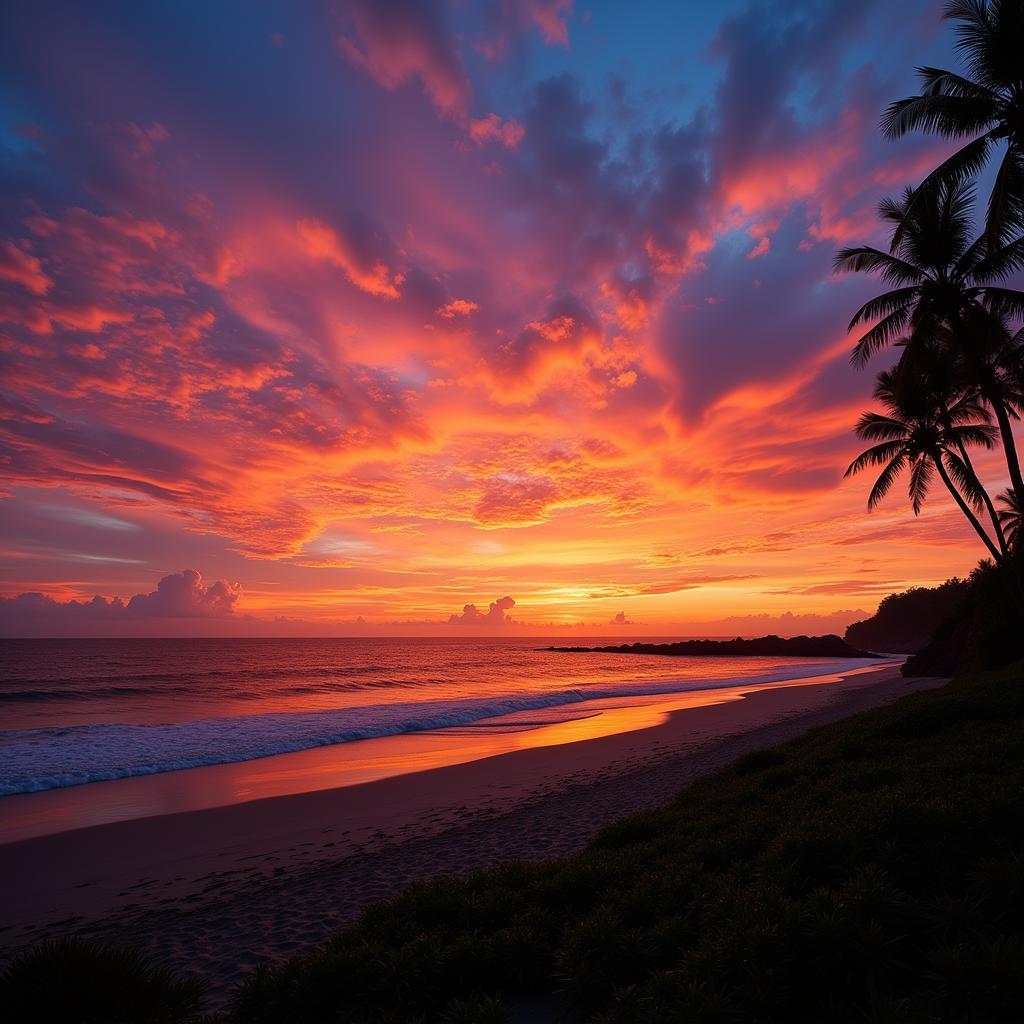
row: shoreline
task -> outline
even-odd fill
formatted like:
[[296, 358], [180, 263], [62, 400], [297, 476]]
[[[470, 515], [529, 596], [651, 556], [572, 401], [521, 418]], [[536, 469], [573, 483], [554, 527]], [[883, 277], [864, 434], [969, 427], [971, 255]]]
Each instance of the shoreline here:
[[[600, 695], [601, 684], [592, 686], [599, 693], [590, 697], [583, 688], [560, 694], [527, 694], [522, 708], [451, 724], [307, 746], [256, 757], [219, 760], [1, 796], [0, 844], [127, 820], [223, 807], [263, 799], [327, 790], [473, 761], [540, 746], [557, 746], [650, 727], [675, 710], [736, 699], [762, 688], [833, 681], [845, 674], [876, 670], [888, 664], [839, 665], [808, 659], [805, 665], [794, 664], [745, 678], [713, 678], [693, 686], [693, 680], [646, 680], [631, 684], [636, 692]], [[555, 695], [568, 699], [548, 702]]]
[[345, 787], [98, 826], [0, 846], [1, 957], [40, 938], [74, 933], [131, 945], [174, 966], [199, 973], [211, 981], [211, 1002], [217, 1005], [257, 962], [292, 956], [316, 945], [354, 918], [369, 903], [395, 895], [415, 881], [476, 870], [512, 859], [539, 860], [575, 851], [612, 821], [668, 802], [685, 785], [748, 752], [778, 743], [810, 729], [945, 681], [930, 679], [904, 680], [893, 668], [844, 675], [834, 682], [779, 684], [728, 701], [675, 710], [650, 727], [557, 746], [548, 745]]

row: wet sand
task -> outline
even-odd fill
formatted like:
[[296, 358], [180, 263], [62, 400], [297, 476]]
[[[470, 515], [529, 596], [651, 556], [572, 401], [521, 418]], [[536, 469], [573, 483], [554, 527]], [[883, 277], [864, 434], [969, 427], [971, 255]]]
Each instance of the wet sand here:
[[668, 704], [618, 709], [620, 731], [574, 742], [568, 733], [555, 743], [341, 787], [101, 825], [0, 845], [0, 958], [40, 938], [74, 933], [132, 945], [181, 969], [196, 971], [211, 981], [211, 1004], [221, 1004], [240, 978], [262, 960], [276, 960], [308, 950], [353, 919], [368, 903], [397, 894], [415, 881], [476, 870], [512, 859], [539, 860], [576, 851], [606, 825], [631, 813], [663, 805], [688, 783], [752, 750], [771, 746], [811, 728], [899, 698], [915, 689], [940, 685], [942, 680], [906, 679], [891, 668], [736, 692], [724, 701], [671, 708]]

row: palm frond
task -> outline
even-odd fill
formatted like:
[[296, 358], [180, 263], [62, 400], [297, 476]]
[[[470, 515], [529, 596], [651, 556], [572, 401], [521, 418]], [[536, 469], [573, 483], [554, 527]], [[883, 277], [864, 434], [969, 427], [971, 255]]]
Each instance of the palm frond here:
[[891, 343], [893, 339], [901, 334], [908, 318], [907, 310], [899, 309], [894, 312], [882, 318], [857, 341], [851, 354], [851, 362], [858, 367], [863, 367], [873, 355]]
[[907, 459], [906, 455], [901, 452], [889, 462], [877, 479], [869, 494], [868, 501], [869, 510], [874, 509], [885, 497], [906, 465]]
[[1021, 536], [1022, 511], [1015, 492], [1009, 488], [996, 498], [1000, 507], [998, 513], [998, 518], [1008, 545], [1014, 548]]
[[974, 280], [975, 269], [981, 263], [988, 253], [984, 235], [982, 234], [977, 237], [965, 250], [956, 263], [956, 274], [963, 280]]
[[835, 272], [858, 272], [877, 273], [889, 283], [898, 286], [903, 286], [921, 281], [925, 276], [923, 269], [899, 258], [891, 253], [887, 253], [870, 246], [843, 248], [834, 256], [833, 267]]
[[997, 287], [986, 287], [984, 291], [985, 306], [990, 313], [1001, 318], [1016, 320], [1024, 317], [1024, 292], [1013, 289]]
[[1024, 37], [1024, 8], [1018, 0], [993, 0], [989, 9], [989, 31], [985, 40], [983, 59], [986, 74], [975, 76], [995, 88], [1011, 93], [1021, 85], [1021, 41]]
[[889, 441], [871, 447], [860, 454], [850, 464], [844, 474], [844, 478], [848, 478], [858, 474], [867, 468], [874, 465], [881, 465], [890, 461], [904, 449], [903, 441]]
[[849, 322], [848, 331], [852, 329], [862, 322], [873, 320], [898, 312], [902, 312], [905, 318], [909, 316], [909, 309], [908, 304], [918, 292], [916, 285], [904, 288], [892, 290], [867, 301], [854, 315]]
[[1020, 65], [1021, 39], [1024, 34], [1024, 12], [1018, 0], [977, 0], [973, 3], [963, 1], [949, 7], [954, 13], [946, 15], [960, 21], [956, 28], [957, 39], [956, 46], [967, 73], [972, 79], [992, 89], [1009, 90], [1019, 87], [1021, 80]]
[[956, 185], [975, 177], [987, 161], [993, 141], [990, 133], [985, 133], [960, 149], [945, 160], [923, 180], [916, 191], [926, 190], [940, 183]]
[[987, 424], [991, 417], [990, 411], [984, 404], [976, 390], [969, 390], [945, 409], [945, 417], [949, 424], [956, 426], [970, 423], [976, 425], [978, 420], [982, 421], [982, 425]]
[[902, 222], [913, 195], [913, 187], [906, 186], [901, 201], [890, 197], [884, 197], [879, 203], [877, 208], [879, 217], [898, 224]]
[[984, 448], [989, 450], [995, 447], [998, 434], [997, 429], [990, 424], [980, 423], [954, 425], [947, 432], [949, 443], [957, 442], [966, 446], [975, 446]]
[[977, 477], [960, 456], [956, 452], [947, 449], [942, 454], [943, 463], [949, 476], [975, 511], [981, 511], [984, 507], [984, 491]]
[[924, 179], [914, 192], [914, 197], [901, 225], [894, 232], [890, 242], [890, 251], [895, 253], [901, 248], [907, 231], [917, 210], [925, 203], [934, 198], [942, 187], [955, 187], [975, 177], [986, 164], [993, 141], [991, 132], [987, 132], [968, 143], [944, 161]]
[[996, 249], [1024, 227], [1024, 159], [1014, 145], [1009, 145], [1006, 150], [990, 194], [985, 231], [986, 242], [991, 251]]
[[875, 412], [870, 411], [862, 414], [855, 427], [857, 435], [867, 440], [888, 441], [905, 440], [909, 431], [908, 424], [894, 417], [885, 416]]
[[[970, 269], [966, 276], [970, 281], [981, 285], [993, 281], [1004, 280], [1024, 268], [1024, 235], [983, 255]], [[983, 241], [980, 237], [975, 246]]]
[[891, 103], [886, 109], [880, 121], [881, 132], [888, 139], [897, 139], [915, 130], [950, 138], [964, 137], [986, 129], [991, 125], [997, 110], [995, 102], [986, 96], [973, 96], [927, 92], [920, 95], [908, 97]]
[[915, 516], [920, 514], [921, 509], [926, 498], [931, 484], [933, 467], [931, 462], [926, 456], [919, 456], [912, 466], [908, 487], [908, 492]]
[[926, 66], [917, 68], [917, 73], [923, 84], [922, 92], [927, 95], [938, 95], [988, 100], [994, 106], [999, 103], [1000, 97], [998, 92], [951, 71]]

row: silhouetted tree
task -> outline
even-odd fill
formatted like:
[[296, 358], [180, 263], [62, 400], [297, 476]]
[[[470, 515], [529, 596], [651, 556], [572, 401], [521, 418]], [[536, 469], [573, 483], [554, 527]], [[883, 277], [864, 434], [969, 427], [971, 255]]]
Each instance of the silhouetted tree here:
[[1024, 494], [1024, 485], [1011, 422], [1020, 403], [1021, 355], [1020, 334], [1012, 335], [1007, 326], [1009, 319], [1024, 316], [1024, 293], [997, 284], [1024, 265], [1024, 238], [987, 253], [983, 239], [970, 240], [974, 193], [970, 184], [940, 185], [923, 196], [908, 188], [900, 200], [886, 199], [879, 205], [880, 216], [893, 227], [894, 246], [889, 253], [867, 245], [842, 249], [834, 259], [837, 271], [877, 273], [892, 289], [866, 302], [851, 318], [849, 329], [877, 320], [857, 341], [851, 359], [862, 367], [873, 354], [905, 337], [903, 361], [921, 361], [928, 352], [945, 349], [965, 388], [975, 388], [993, 413], [998, 424], [1011, 482], [1019, 498]]
[[878, 442], [857, 456], [844, 475], [850, 477], [872, 466], [883, 467], [869, 494], [868, 506], [871, 510], [884, 498], [902, 472], [909, 470], [909, 495], [915, 515], [920, 513], [936, 472], [995, 560], [1000, 562], [1002, 554], [989, 537], [970, 506], [981, 504], [981, 496], [976, 489], [976, 478], [969, 472], [958, 451], [959, 446], [979, 445], [990, 449], [994, 445], [995, 431], [991, 425], [977, 419], [979, 410], [972, 402], [962, 398], [945, 411], [949, 426], [922, 401], [903, 388], [893, 372], [885, 371], [879, 375], [875, 395], [885, 406], [887, 414], [864, 412], [855, 430], [862, 439]]
[[888, 138], [898, 138], [916, 129], [969, 142], [947, 159], [922, 182], [922, 190], [956, 186], [978, 174], [999, 147], [1005, 147], [989, 201], [985, 233], [986, 245], [992, 252], [1024, 228], [1024, 3], [1020, 0], [950, 0], [943, 16], [956, 23], [957, 47], [967, 75], [930, 67], [916, 69], [923, 86], [920, 94], [891, 103], [881, 119], [881, 129]]
[[1021, 536], [1021, 506], [1014, 492], [1008, 489], [997, 499], [1001, 506], [998, 514], [1007, 543], [1012, 549], [1016, 546]]
[[[933, 411], [945, 429], [954, 437], [956, 449], [971, 480], [970, 493], [978, 496], [989, 516], [995, 539], [1003, 555], [1007, 552], [1007, 543], [999, 515], [991, 497], [978, 475], [966, 445], [952, 430], [954, 424], [950, 409], [959, 402], [962, 409], [971, 409], [976, 417], [988, 421], [988, 416], [976, 386], [966, 383], [955, 351], [948, 346], [934, 345], [911, 346], [908, 339], [902, 339], [895, 344], [904, 348], [904, 355], [891, 373], [891, 388], [899, 392], [926, 412]], [[880, 383], [876, 388], [876, 398], [879, 394]]]

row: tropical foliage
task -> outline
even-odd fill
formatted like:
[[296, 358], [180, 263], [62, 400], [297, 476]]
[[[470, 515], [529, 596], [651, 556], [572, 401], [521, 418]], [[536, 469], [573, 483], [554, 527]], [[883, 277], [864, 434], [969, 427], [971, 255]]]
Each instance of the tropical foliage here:
[[985, 236], [990, 249], [1011, 238], [1024, 227], [1024, 75], [1021, 58], [1024, 53], [1024, 5], [1018, 0], [953, 0], [946, 6], [945, 17], [955, 22], [957, 48], [963, 60], [965, 74], [929, 67], [917, 68], [922, 85], [921, 93], [890, 104], [882, 119], [882, 131], [888, 138], [898, 138], [916, 129], [954, 139], [971, 139], [922, 182], [924, 191], [940, 186], [951, 187], [974, 176], [1002, 149], [995, 183], [990, 196]]
[[958, 616], [968, 597], [971, 581], [954, 577], [935, 587], [913, 587], [903, 592], [887, 595], [880, 603], [876, 613], [869, 618], [852, 624], [847, 629], [845, 635], [847, 642], [867, 650], [909, 654], [921, 650], [934, 638], [937, 624], [944, 624]]
[[971, 400], [962, 397], [948, 407], [931, 403], [927, 391], [907, 387], [896, 372], [885, 371], [879, 375], [874, 395], [885, 404], [887, 414], [865, 412], [856, 428], [859, 437], [877, 442], [857, 457], [847, 470], [847, 477], [873, 466], [883, 467], [869, 495], [868, 504], [871, 509], [883, 499], [902, 471], [909, 471], [909, 494], [915, 514], [919, 513], [937, 474], [993, 556], [998, 560], [1002, 554], [992, 542], [971, 507], [983, 505], [982, 486], [959, 452], [971, 444], [993, 447], [995, 430], [987, 423], [979, 421], [983, 410]]
[[41, 943], [14, 959], [0, 974], [0, 1003], [3, 1019], [15, 1024], [34, 1022], [78, 1022], [88, 1024], [199, 1024], [205, 985], [200, 980], [180, 976], [168, 968], [150, 963], [138, 951], [105, 946], [83, 939], [68, 938]]
[[[909, 494], [915, 515], [919, 513], [937, 476], [996, 563], [1005, 562], [1019, 535], [1019, 511], [1024, 501], [1024, 481], [1013, 428], [1024, 402], [1024, 292], [1012, 287], [1024, 268], [1024, 4], [1019, 0], [952, 0], [944, 15], [955, 22], [965, 74], [921, 67], [922, 94], [893, 103], [882, 117], [882, 131], [892, 139], [918, 129], [971, 141], [898, 199], [884, 199], [878, 211], [890, 234], [888, 250], [866, 245], [843, 249], [835, 258], [836, 270], [876, 274], [888, 289], [864, 304], [850, 320], [850, 330], [862, 329], [851, 358], [859, 368], [889, 347], [900, 351], [896, 365], [878, 375], [875, 393], [886, 411], [865, 413], [855, 429], [863, 439], [874, 442], [848, 467], [848, 477], [871, 467], [881, 468], [867, 502], [874, 509], [904, 471], [909, 472]], [[971, 459], [970, 448], [992, 448], [999, 439], [1009, 485], [997, 508]], [[989, 199], [983, 231], [976, 227], [974, 178], [1000, 146], [1004, 149]]]
[[1007, 489], [998, 499], [1001, 506], [998, 516], [1007, 544], [1015, 547], [1019, 538], [1021, 530], [1021, 506], [1015, 493]]

